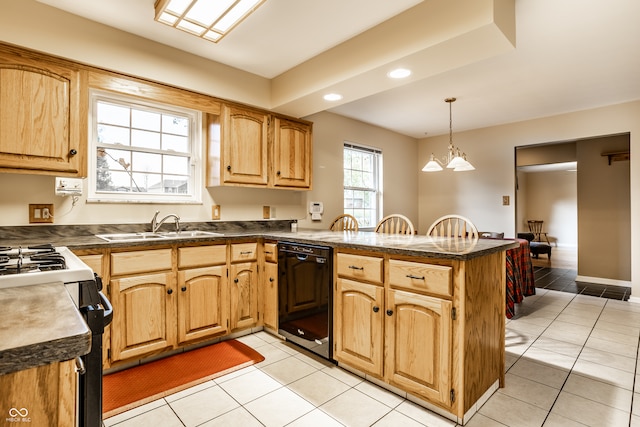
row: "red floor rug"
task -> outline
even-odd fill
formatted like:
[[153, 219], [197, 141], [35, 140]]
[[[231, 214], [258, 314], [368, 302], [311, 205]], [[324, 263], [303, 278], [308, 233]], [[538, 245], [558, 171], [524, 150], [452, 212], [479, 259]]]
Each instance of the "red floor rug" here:
[[262, 361], [264, 357], [255, 350], [236, 340], [229, 340], [183, 353], [103, 376], [103, 417], [106, 418], [201, 383]]

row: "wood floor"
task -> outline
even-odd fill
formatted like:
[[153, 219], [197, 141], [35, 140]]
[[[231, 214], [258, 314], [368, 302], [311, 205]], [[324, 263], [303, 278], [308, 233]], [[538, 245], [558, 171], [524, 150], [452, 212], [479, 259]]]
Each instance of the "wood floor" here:
[[532, 257], [532, 263], [534, 267], [538, 267], [557, 268], [577, 270], [577, 249], [573, 247], [560, 247], [552, 246], [552, 252], [550, 260], [546, 254], [540, 254], [538, 258]]

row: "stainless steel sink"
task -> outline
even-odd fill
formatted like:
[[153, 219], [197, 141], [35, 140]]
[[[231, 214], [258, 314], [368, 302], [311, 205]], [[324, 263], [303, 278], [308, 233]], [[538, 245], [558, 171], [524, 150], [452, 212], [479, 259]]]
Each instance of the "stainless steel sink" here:
[[223, 236], [223, 234], [201, 230], [184, 230], [186, 231], [174, 232], [163, 232], [153, 233], [151, 232], [125, 233], [99, 234], [95, 236], [109, 242], [130, 242], [165, 239], [174, 239], [198, 237], [217, 236]]
[[202, 230], [186, 230], [178, 232], [164, 232], [158, 233], [168, 238], [186, 238], [197, 237], [218, 236], [223, 236], [223, 234], [219, 233], [206, 231]]
[[144, 232], [138, 233], [124, 233], [100, 234], [95, 236], [109, 242], [139, 241], [150, 240], [167, 239], [164, 235], [158, 233]]

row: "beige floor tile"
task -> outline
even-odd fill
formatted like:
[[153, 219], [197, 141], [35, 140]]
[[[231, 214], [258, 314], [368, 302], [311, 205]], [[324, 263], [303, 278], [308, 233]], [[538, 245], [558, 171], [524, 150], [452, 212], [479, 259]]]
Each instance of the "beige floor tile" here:
[[607, 340], [591, 336], [587, 341], [585, 347], [602, 350], [624, 356], [636, 358], [637, 350], [638, 346], [637, 343], [631, 344], [621, 343], [609, 340]]
[[543, 427], [584, 427], [585, 425], [576, 421], [570, 419], [554, 413], [548, 415]]
[[630, 422], [630, 427], [640, 427], [640, 416], [632, 415]]
[[319, 409], [315, 409], [299, 418], [286, 426], [288, 427], [342, 427], [343, 425]]
[[633, 390], [634, 376], [624, 371], [579, 359], [574, 367], [572, 372], [611, 384], [628, 390]]
[[577, 357], [564, 355], [557, 352], [551, 351], [537, 347], [533, 344], [523, 355], [524, 358], [561, 369], [570, 370], [576, 362]]
[[559, 341], [564, 341], [582, 346], [587, 340], [592, 329], [591, 327], [584, 326], [571, 323], [563, 322], [555, 320], [540, 337], [555, 339]]
[[200, 427], [227, 427], [231, 426], [236, 427], [264, 427], [261, 423], [243, 407], [239, 407], [201, 425]]
[[255, 399], [282, 387], [281, 384], [260, 370], [256, 370], [222, 383], [219, 386], [241, 404], [245, 404]]
[[350, 389], [319, 407], [320, 409], [343, 424], [350, 426], [370, 426], [392, 410], [391, 409], [365, 394], [353, 389]]
[[239, 403], [218, 386], [215, 386], [195, 393], [174, 401], [170, 405], [173, 410], [187, 427], [196, 426], [234, 409], [240, 407]]
[[289, 351], [284, 351], [283, 347], [277, 344], [268, 344], [260, 347], [259, 350], [260, 354], [265, 357], [265, 360], [261, 362], [253, 365], [257, 367], [262, 367], [274, 363], [278, 361], [293, 356]]
[[632, 374], [635, 373], [636, 363], [636, 358], [627, 357], [607, 351], [586, 347], [585, 347], [577, 360], [583, 360], [622, 370]]
[[365, 380], [363, 378], [336, 366], [326, 367], [321, 371], [335, 378], [352, 387], [356, 386], [356, 385]]
[[568, 370], [558, 368], [522, 358], [520, 358], [508, 372], [551, 387], [556, 389], [560, 389], [568, 376], [569, 372]]
[[121, 422], [117, 424], [117, 427], [156, 427], [160, 426], [165, 427], [184, 427], [184, 425], [168, 405], [163, 405], [161, 406]]
[[193, 394], [206, 389], [216, 386], [216, 383], [212, 380], [194, 386], [176, 393], [166, 396], [164, 399], [169, 403]]
[[405, 401], [395, 408], [396, 411], [407, 416], [412, 419], [417, 421], [430, 427], [451, 427], [456, 425], [456, 423], [431, 411], [430, 411], [415, 403], [409, 401]]
[[404, 398], [393, 393], [367, 381], [363, 381], [353, 388], [359, 391], [392, 408], [396, 407], [403, 402]]
[[396, 427], [400, 426], [405, 427], [421, 427], [426, 425], [412, 419], [407, 416], [396, 411], [392, 411], [374, 424], [372, 425], [375, 427]]
[[547, 338], [540, 337], [532, 345], [532, 347], [538, 348], [550, 351], [564, 355], [572, 357], [576, 359], [582, 350], [583, 346], [570, 343]]
[[507, 373], [505, 377], [505, 387], [498, 389], [498, 392], [531, 404], [541, 409], [548, 411], [550, 410], [560, 390], [519, 376]]
[[476, 413], [465, 426], [468, 427], [505, 427], [505, 425], [486, 416], [480, 413]]
[[503, 424], [510, 427], [538, 427], [542, 426], [548, 412], [529, 403], [514, 398], [501, 393], [496, 393], [480, 408], [479, 413]]
[[110, 427], [129, 419], [150, 411], [157, 408], [168, 405], [164, 399], [159, 399], [138, 407], [103, 420], [104, 427]]
[[315, 368], [296, 357], [289, 357], [260, 368], [264, 372], [284, 385], [288, 384], [307, 376], [316, 371], [316, 368]]
[[632, 391], [623, 389], [597, 380], [573, 373], [572, 373], [565, 384], [562, 391], [570, 393], [628, 412], [631, 407], [633, 396]]
[[291, 383], [288, 387], [295, 392], [316, 406], [320, 406], [328, 401], [349, 389], [350, 386], [329, 375], [324, 372], [319, 371]]
[[561, 392], [559, 397], [551, 412], [581, 423], [590, 426], [598, 427], [609, 426], [624, 426], [628, 424], [630, 416], [630, 412], [621, 410], [566, 392]]
[[287, 388], [281, 388], [248, 403], [243, 406], [264, 425], [267, 427], [278, 427], [283, 426], [312, 411], [316, 408], [313, 405]]
[[640, 334], [640, 327], [628, 325], [619, 325], [612, 323], [601, 321], [599, 320], [596, 324], [592, 332], [591, 337], [593, 337], [609, 341], [632, 345], [637, 344]]
[[220, 384], [224, 382], [228, 381], [232, 379], [258, 370], [255, 365], [254, 365], [235, 371], [234, 371], [223, 376], [217, 378], [213, 380], [216, 384]]

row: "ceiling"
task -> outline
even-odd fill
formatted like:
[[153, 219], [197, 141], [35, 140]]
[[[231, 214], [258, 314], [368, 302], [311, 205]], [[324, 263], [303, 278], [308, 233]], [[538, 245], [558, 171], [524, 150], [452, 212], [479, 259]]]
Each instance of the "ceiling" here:
[[[272, 81], [272, 110], [300, 117], [326, 110], [416, 138], [448, 133], [449, 110], [444, 98], [458, 97], [452, 106], [454, 132], [554, 115], [640, 99], [640, 24], [640, 2], [636, 0], [396, 0], [269, 0], [218, 43], [214, 44], [154, 22], [154, 0], [37, 0], [42, 3], [260, 76]], [[392, 67], [409, 66], [414, 73], [404, 81], [392, 81], [385, 75]], [[343, 100], [332, 104], [320, 99], [327, 90], [344, 93]]]

